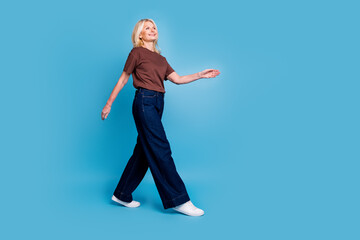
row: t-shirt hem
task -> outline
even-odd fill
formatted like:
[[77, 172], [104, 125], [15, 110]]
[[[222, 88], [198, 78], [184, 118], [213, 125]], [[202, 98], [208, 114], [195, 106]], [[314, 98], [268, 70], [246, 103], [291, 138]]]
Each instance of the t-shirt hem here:
[[128, 71], [130, 70], [124, 69], [122, 70], [128, 74], [132, 74], [132, 72]]
[[154, 91], [165, 93], [166, 92], [163, 88], [162, 90], [160, 89], [150, 89], [147, 87], [141, 86], [136, 87], [134, 88], [137, 89], [140, 87], [143, 88]]

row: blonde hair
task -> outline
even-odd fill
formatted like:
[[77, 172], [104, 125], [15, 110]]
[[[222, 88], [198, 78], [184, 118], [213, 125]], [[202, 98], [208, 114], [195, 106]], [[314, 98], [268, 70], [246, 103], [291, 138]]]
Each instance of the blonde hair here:
[[[155, 23], [152, 19], [140, 19], [136, 24], [133, 30], [131, 38], [133, 45], [133, 47], [137, 47], [145, 45], [144, 44], [142, 39], [139, 39], [140, 33], [142, 32], [144, 24], [148, 21], [152, 23], [155, 27], [157, 30], [157, 27]], [[161, 52], [161, 50], [156, 48], [157, 44], [158, 38], [154, 41], [154, 47], [153, 45], [155, 52], [157, 52], [159, 55]]]

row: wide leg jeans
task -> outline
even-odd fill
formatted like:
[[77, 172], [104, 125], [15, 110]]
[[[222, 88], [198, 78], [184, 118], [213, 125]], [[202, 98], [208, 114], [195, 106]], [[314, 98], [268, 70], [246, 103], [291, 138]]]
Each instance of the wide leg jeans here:
[[133, 201], [132, 194], [144, 177], [149, 167], [161, 199], [164, 209], [174, 207], [184, 203], [190, 200], [189, 196], [185, 187], [184, 183], [178, 173], [173, 160], [169, 142], [166, 136], [164, 128], [161, 120], [164, 107], [164, 93], [143, 88], [136, 89], [132, 107], [132, 111], [138, 133], [137, 140], [133, 153], [128, 162], [114, 192], [114, 196], [125, 202]]

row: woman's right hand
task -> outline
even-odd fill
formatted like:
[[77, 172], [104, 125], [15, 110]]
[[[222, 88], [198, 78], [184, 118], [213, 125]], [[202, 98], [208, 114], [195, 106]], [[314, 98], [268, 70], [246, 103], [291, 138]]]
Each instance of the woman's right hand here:
[[109, 113], [110, 113], [111, 107], [107, 104], [106, 104], [102, 111], [101, 116], [102, 120], [106, 119]]

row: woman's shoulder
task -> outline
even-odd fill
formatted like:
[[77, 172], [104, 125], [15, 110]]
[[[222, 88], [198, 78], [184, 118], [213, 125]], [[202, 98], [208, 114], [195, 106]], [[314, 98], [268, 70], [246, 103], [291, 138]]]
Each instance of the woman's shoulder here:
[[130, 51], [130, 53], [137, 52], [141, 49], [138, 49], [141, 47], [133, 47]]
[[132, 54], [138, 56], [143, 55], [144, 51], [142, 50], [145, 48], [141, 47], [133, 47], [130, 51], [129, 55], [130, 54]]
[[[152, 52], [149, 50], [141, 46], [136, 46], [138, 47], [133, 47], [130, 52], [135, 53], [139, 53], [147, 55], [149, 52], [151, 56], [152, 54], [153, 56], [154, 52]], [[156, 55], [164, 59], [166, 58], [162, 55], [158, 53], [156, 53]]]
[[133, 51], [140, 51], [147, 50], [143, 47], [139, 46], [135, 47], [134, 47], [130, 50]]

